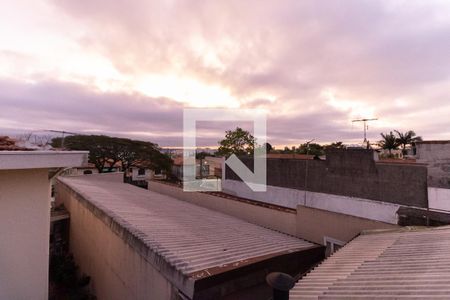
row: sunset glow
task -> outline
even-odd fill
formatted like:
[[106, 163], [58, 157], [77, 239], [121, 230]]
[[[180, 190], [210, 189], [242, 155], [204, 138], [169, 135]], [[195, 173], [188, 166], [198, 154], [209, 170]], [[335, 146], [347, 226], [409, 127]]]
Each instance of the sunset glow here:
[[[379, 117], [379, 122], [373, 123], [369, 134], [374, 139], [381, 132], [394, 129], [407, 130], [413, 122], [415, 131], [426, 138], [433, 139], [450, 134], [449, 69], [450, 7], [446, 1], [407, 2], [399, 1], [349, 1], [345, 7], [336, 2], [289, 1], [281, 5], [274, 1], [223, 1], [192, 4], [182, 1], [91, 1], [20, 0], [11, 2], [2, 1], [0, 15], [0, 131], [19, 127], [25, 130], [53, 129], [114, 134], [152, 139], [165, 146], [179, 146], [181, 142], [181, 112], [184, 107], [211, 108], [259, 108], [269, 110], [268, 137], [274, 144], [297, 144], [313, 138], [319, 141], [360, 141], [361, 133], [352, 126], [351, 119]], [[209, 144], [215, 145], [217, 138], [211, 137]], [[53, 117], [41, 120], [47, 114]]]

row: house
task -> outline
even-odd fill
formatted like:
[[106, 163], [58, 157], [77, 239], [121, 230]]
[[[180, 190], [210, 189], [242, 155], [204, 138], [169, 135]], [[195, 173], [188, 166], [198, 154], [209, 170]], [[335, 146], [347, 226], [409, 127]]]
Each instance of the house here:
[[222, 174], [223, 166], [225, 159], [224, 157], [223, 157], [206, 156], [203, 160], [204, 170], [204, 177], [211, 177], [222, 178]]
[[415, 143], [416, 151], [416, 160], [420, 163], [424, 163], [428, 165], [428, 182], [429, 186], [439, 188], [443, 188], [450, 189], [450, 140], [441, 140], [437, 141], [423, 141]]
[[450, 244], [450, 226], [431, 228], [415, 228], [408, 227], [395, 230], [364, 232], [335, 253], [303, 277], [290, 292], [290, 299], [294, 300], [309, 299], [448, 299], [450, 294], [450, 252], [448, 248]]
[[428, 186], [428, 191], [429, 207], [445, 211], [450, 211], [450, 141], [446, 140], [437, 140], [435, 141], [426, 141], [416, 142], [415, 146], [416, 152], [416, 161], [427, 165], [428, 173], [428, 178], [427, 182]]
[[[273, 271], [280, 271], [294, 275], [305, 271], [323, 258], [324, 249], [319, 245], [212, 210], [165, 195], [122, 183], [121, 177], [114, 174], [100, 174], [88, 176], [58, 177], [56, 203], [63, 204], [70, 214], [70, 249], [81, 271], [91, 277], [90, 289], [100, 299], [226, 299], [249, 299], [242, 295], [246, 293], [267, 292], [264, 275]], [[271, 296], [269, 291], [262, 298]]]
[[[182, 181], [183, 181], [183, 176], [184, 160], [183, 156], [178, 156], [173, 159], [172, 170], [171, 169], [172, 176], [174, 176], [177, 180]], [[192, 159], [188, 160], [188, 167], [189, 167], [193, 168], [195, 163], [195, 177], [200, 177], [200, 166], [202, 165], [200, 160], [199, 159], [195, 159], [195, 161], [192, 157]]]
[[148, 181], [154, 178], [155, 174], [152, 167], [145, 164], [140, 163], [138, 164], [134, 164], [134, 165], [130, 167], [130, 174], [133, 181]]
[[147, 189], [148, 187], [148, 181], [149, 181], [155, 178], [155, 173], [154, 168], [151, 162], [147, 161], [143, 161], [139, 160], [134, 162], [125, 173], [125, 178], [126, 182], [130, 183], [139, 187]]
[[24, 147], [18, 146], [15, 140], [7, 136], [0, 136], [0, 151], [15, 151], [19, 150], [28, 151], [31, 150]]
[[[87, 152], [81, 151], [20, 151], [0, 151], [0, 299], [48, 299], [49, 242], [50, 222], [50, 180], [64, 168], [81, 166], [87, 163]], [[18, 149], [11, 145], [7, 145], [8, 150]]]
[[83, 175], [98, 174], [99, 172], [98, 170], [93, 163], [88, 163], [87, 165], [74, 168], [70, 168], [64, 171], [61, 175], [68, 176], [76, 176]]

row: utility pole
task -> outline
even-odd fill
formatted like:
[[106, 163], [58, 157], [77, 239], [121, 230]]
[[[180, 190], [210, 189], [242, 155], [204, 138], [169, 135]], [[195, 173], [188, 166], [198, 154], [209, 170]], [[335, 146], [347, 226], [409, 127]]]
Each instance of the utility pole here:
[[368, 119], [364, 118], [366, 119], [358, 119], [352, 120], [353, 124], [355, 122], [363, 122], [364, 128], [364, 143], [367, 143], [367, 133], [368, 127], [367, 122], [378, 120], [378, 118], [374, 118]]
[[306, 155], [307, 155], [306, 159], [305, 168], [305, 172], [304, 193], [304, 206], [306, 206], [307, 190], [308, 171], [308, 165], [309, 157], [308, 159], [309, 151], [309, 147], [310, 143], [311, 143], [316, 140], [315, 139], [309, 140], [311, 141], [306, 142]]
[[70, 132], [66, 131], [50, 130], [46, 130], [44, 131], [58, 133], [62, 133], [61, 148], [65, 147], [64, 146], [65, 133], [66, 134], [77, 135], [77, 133]]

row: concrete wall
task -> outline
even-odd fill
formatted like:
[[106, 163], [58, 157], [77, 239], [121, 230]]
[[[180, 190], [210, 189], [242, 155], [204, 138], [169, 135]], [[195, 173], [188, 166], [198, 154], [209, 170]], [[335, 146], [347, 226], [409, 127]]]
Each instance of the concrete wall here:
[[[98, 216], [82, 202], [77, 199], [75, 194], [59, 182], [57, 188], [57, 203], [63, 203], [70, 214], [70, 250], [74, 255], [75, 261], [80, 267], [81, 272], [91, 276], [90, 288], [99, 300], [106, 299], [110, 300], [137, 299], [146, 299], [163, 300], [176, 299], [177, 294], [169, 281], [165, 279], [162, 275], [133, 248], [120, 237]], [[105, 180], [114, 180], [114, 177], [105, 175]]]
[[154, 171], [150, 169], [146, 168], [145, 169], [145, 174], [143, 175], [139, 175], [139, 169], [141, 168], [133, 167], [132, 166], [132, 170], [131, 174], [132, 178], [133, 181], [144, 180], [149, 180], [153, 179], [154, 175]]
[[247, 203], [215, 196], [206, 193], [192, 192], [184, 192], [182, 188], [155, 181], [150, 181], [148, 186], [149, 190], [166, 195], [204, 207], [225, 213], [227, 214], [252, 223], [292, 235], [296, 235], [296, 213], [288, 210], [276, 210], [269, 208]]
[[416, 156], [417, 162], [426, 163], [428, 168], [428, 185], [432, 187], [443, 188], [450, 188], [450, 141], [439, 141], [433, 142], [428, 142], [416, 143]]
[[[302, 238], [320, 244], [324, 244], [324, 237], [327, 236], [344, 242], [348, 242], [363, 230], [393, 228], [397, 227], [396, 221], [392, 224], [348, 215], [310, 207], [306, 207], [299, 205], [295, 206], [296, 211], [292, 212], [273, 209], [203, 193], [193, 192], [185, 192], [179, 187], [158, 182], [152, 181], [149, 184], [149, 189], [156, 192], [170, 196], [231, 215], [244, 220]], [[368, 207], [367, 212], [373, 212], [374, 208]], [[399, 206], [395, 206], [395, 211], [391, 213], [394, 215]], [[293, 195], [299, 191], [292, 190]], [[243, 185], [242, 181], [236, 184]], [[272, 201], [271, 204], [279, 204]]]
[[450, 189], [438, 188], [433, 187], [429, 187], [428, 190], [429, 203], [429, 207], [432, 209], [436, 209], [441, 210], [450, 211]]
[[310, 192], [306, 192], [302, 190], [273, 186], [267, 186], [267, 192], [253, 192], [243, 181], [229, 180], [222, 180], [222, 188], [225, 193], [263, 202], [267, 203], [296, 209], [298, 205], [300, 205], [349, 215], [393, 224], [397, 224], [398, 219], [396, 213], [400, 206], [396, 204], [389, 203], [360, 198], [321, 193]]
[[[374, 159], [374, 152], [365, 150], [354, 149], [350, 150], [335, 150], [327, 152], [327, 160], [322, 161], [314, 160], [280, 159], [267, 159], [267, 185], [293, 189], [306, 190], [313, 192], [360, 198], [405, 205], [421, 207], [427, 207], [427, 168], [423, 165], [376, 163]], [[226, 166], [226, 179], [241, 181], [240, 177], [235, 174], [230, 168]], [[240, 159], [252, 170], [253, 159], [244, 158]]]
[[396, 228], [400, 226], [385, 223], [351, 216], [319, 209], [301, 206], [298, 206], [297, 215], [297, 228], [296, 235], [316, 243], [325, 245], [324, 241], [324, 237], [328, 237], [346, 243], [359, 234], [363, 230], [384, 229]]
[[89, 172], [89, 171], [93, 174], [99, 174], [98, 170], [95, 168], [72, 168], [67, 170], [66, 169], [63, 173], [64, 175], [71, 176], [76, 176], [85, 175], [84, 173], [85, 171]]
[[29, 169], [27, 170], [0, 170], [0, 299], [48, 299], [49, 240], [50, 218], [50, 187], [47, 169]]

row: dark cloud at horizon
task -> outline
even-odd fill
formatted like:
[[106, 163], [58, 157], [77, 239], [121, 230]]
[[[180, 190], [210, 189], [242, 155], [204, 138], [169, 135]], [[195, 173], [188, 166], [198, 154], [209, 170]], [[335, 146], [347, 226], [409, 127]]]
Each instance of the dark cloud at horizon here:
[[[0, 81], [0, 85], [2, 108], [0, 112], [0, 130], [4, 131], [8, 129], [25, 128], [36, 130], [50, 129], [77, 132], [84, 134], [103, 134], [148, 140], [155, 142], [162, 146], [182, 146], [182, 123], [183, 105], [169, 99], [156, 99], [136, 94], [102, 93], [92, 91], [81, 85], [58, 82], [46, 82], [34, 84], [21, 83], [16, 81]], [[343, 141], [352, 141], [361, 139], [361, 126], [345, 122], [341, 124], [332, 121], [338, 119], [346, 120], [346, 114], [329, 107], [320, 112], [287, 118], [268, 115], [268, 141], [275, 145], [298, 145], [313, 138], [320, 142]], [[197, 142], [199, 146], [216, 146], [218, 141], [224, 136], [224, 131], [240, 126], [253, 133], [253, 128], [251, 122], [219, 122], [209, 121], [197, 123], [198, 133]], [[374, 141], [378, 139], [379, 132], [369, 131], [369, 137]], [[438, 125], [430, 130], [438, 130]], [[395, 128], [385, 128], [390, 131]]]

